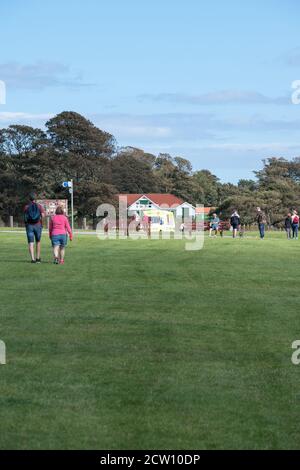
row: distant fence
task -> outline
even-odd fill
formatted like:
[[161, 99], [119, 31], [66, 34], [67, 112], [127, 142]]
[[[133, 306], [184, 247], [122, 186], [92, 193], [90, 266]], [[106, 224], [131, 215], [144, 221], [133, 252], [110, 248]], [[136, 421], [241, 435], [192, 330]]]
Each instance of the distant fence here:
[[[22, 216], [9, 216], [0, 218], [0, 227], [15, 228], [25, 228], [24, 220]], [[75, 218], [75, 228], [82, 230], [96, 230], [97, 221], [90, 218], [81, 218], [77, 217], [79, 218]], [[242, 224], [242, 229], [247, 232], [248, 231], [257, 231], [259, 227], [255, 224], [250, 225], [248, 224]], [[266, 224], [266, 230], [275, 231], [280, 231], [284, 230], [283, 224], [281, 225], [274, 226]], [[191, 231], [196, 230], [196, 222], [188, 224], [185, 228], [186, 230]], [[46, 217], [44, 221], [44, 227], [48, 227], [49, 217]], [[229, 230], [229, 223], [224, 223], [224, 227], [223, 230], [225, 231]], [[209, 228], [209, 223], [205, 222], [204, 225], [204, 229], [206, 232]], [[176, 225], [181, 223], [181, 218], [176, 221]], [[134, 219], [129, 218], [127, 223], [129, 223]], [[118, 229], [118, 222], [116, 227]]]
[[[0, 227], [13, 228], [25, 228], [25, 225], [24, 220], [22, 216], [9, 216], [0, 218]], [[75, 219], [75, 229], [89, 230], [96, 229], [96, 222], [91, 219], [85, 218], [78, 218], [77, 220]], [[44, 227], [48, 227], [49, 221], [49, 217], [45, 217], [44, 221], [43, 223]]]

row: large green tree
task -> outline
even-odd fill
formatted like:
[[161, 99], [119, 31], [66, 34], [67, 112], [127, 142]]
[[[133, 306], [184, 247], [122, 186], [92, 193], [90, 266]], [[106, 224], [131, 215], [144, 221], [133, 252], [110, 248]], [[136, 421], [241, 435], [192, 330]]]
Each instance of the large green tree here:
[[215, 207], [220, 203], [219, 197], [219, 193], [221, 185], [218, 178], [208, 170], [202, 170], [194, 172], [192, 179], [194, 191], [193, 196], [193, 200], [206, 206], [211, 206]]
[[24, 203], [27, 200], [29, 191], [36, 191], [43, 195], [47, 194], [49, 172], [48, 169], [49, 161], [48, 156], [49, 148], [46, 134], [41, 130], [29, 126], [13, 125], [0, 130], [0, 154], [1, 162], [0, 185], [0, 195], [2, 211], [3, 216], [13, 215], [17, 216], [21, 214]]
[[129, 152], [123, 150], [111, 161], [112, 169], [112, 181], [114, 185], [120, 193], [140, 193], [157, 192], [157, 185], [156, 180], [149, 163], [142, 158], [138, 158], [129, 151]]
[[57, 162], [62, 173], [68, 178], [72, 178], [78, 183], [82, 180], [97, 181], [111, 183], [111, 175], [109, 162], [115, 151], [115, 140], [112, 135], [97, 128], [93, 123], [77, 113], [73, 112], [63, 112], [49, 120], [46, 124], [47, 132], [51, 145], [57, 156]]
[[[74, 179], [74, 199], [80, 201], [78, 208], [78, 215], [84, 216], [96, 211], [96, 207], [101, 200], [104, 185], [111, 186], [112, 180], [111, 160], [115, 152], [115, 140], [112, 135], [97, 128], [93, 123], [77, 113], [65, 111], [59, 114], [46, 123], [47, 132], [53, 153], [53, 158], [55, 162], [55, 179], [58, 186], [65, 179]], [[98, 192], [99, 196], [96, 201], [94, 194]], [[94, 202], [94, 206], [91, 210], [92, 199]]]

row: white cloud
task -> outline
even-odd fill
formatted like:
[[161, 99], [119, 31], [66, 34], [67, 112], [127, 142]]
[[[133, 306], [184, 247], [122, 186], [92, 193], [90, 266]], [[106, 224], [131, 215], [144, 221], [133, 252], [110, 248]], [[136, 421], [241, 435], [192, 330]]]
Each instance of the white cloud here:
[[138, 138], [151, 139], [155, 138], [164, 139], [172, 136], [172, 130], [169, 124], [161, 124], [157, 121], [151, 119], [147, 119], [144, 115], [140, 117], [132, 115], [112, 114], [102, 115], [97, 114], [89, 116], [89, 117], [95, 125], [113, 134], [118, 138]]
[[231, 90], [223, 90], [219, 91], [196, 95], [193, 95], [185, 93], [171, 93], [147, 94], [139, 95], [138, 99], [142, 101], [145, 100], [150, 100], [156, 102], [167, 102], [175, 104], [209, 105], [240, 104], [290, 104], [290, 97], [278, 97], [272, 98], [255, 91]]
[[277, 153], [284, 153], [297, 150], [298, 152], [300, 148], [300, 143], [294, 143], [286, 144], [279, 142], [269, 142], [265, 143], [260, 143], [256, 144], [250, 143], [225, 143], [204, 145], [200, 145], [198, 148], [202, 149], [211, 150], [223, 150], [237, 152], [267, 152], [271, 154], [272, 152]]
[[35, 121], [41, 121], [45, 122], [54, 116], [53, 114], [45, 113], [40, 114], [36, 114], [21, 112], [0, 112], [0, 122], [2, 122], [6, 124], [6, 125], [10, 125], [16, 123], [24, 123], [28, 124]]
[[143, 126], [132, 126], [134, 127], [126, 126], [119, 126], [121, 127], [115, 128], [115, 132], [122, 136], [123, 135], [127, 137], [133, 136], [134, 137], [161, 138], [170, 137], [172, 133], [170, 128], [165, 127]]
[[140, 141], [148, 141], [152, 139], [156, 139], [164, 142], [170, 140], [186, 139], [195, 138], [195, 134], [199, 138], [205, 139], [214, 138], [213, 134], [207, 131], [207, 123], [211, 120], [211, 116], [207, 114], [199, 115], [177, 114], [131, 115], [129, 114], [114, 114], [96, 114], [88, 116], [97, 126], [114, 134], [117, 139], [127, 139], [134, 138]]
[[56, 62], [37, 61], [35, 64], [21, 64], [17, 62], [11, 62], [0, 64], [0, 79], [6, 82], [7, 88], [16, 89], [22, 89], [41, 90], [50, 87], [63, 87], [74, 88], [88, 86], [92, 85], [82, 81], [80, 74], [74, 74], [67, 65]]

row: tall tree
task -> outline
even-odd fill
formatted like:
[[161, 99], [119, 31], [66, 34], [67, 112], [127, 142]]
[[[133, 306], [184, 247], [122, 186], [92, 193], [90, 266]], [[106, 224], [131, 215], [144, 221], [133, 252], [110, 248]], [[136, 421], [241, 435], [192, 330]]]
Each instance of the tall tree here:
[[192, 179], [194, 186], [193, 200], [197, 203], [205, 204], [203, 205], [207, 206], [211, 206], [215, 207], [220, 203], [219, 198], [220, 184], [219, 179], [208, 170], [200, 170], [202, 171], [197, 171], [193, 174]]
[[35, 190], [45, 193], [47, 186], [47, 175], [50, 173], [47, 171], [48, 161], [46, 154], [48, 150], [48, 142], [45, 134], [42, 130], [33, 128], [29, 126], [13, 125], [0, 130], [0, 143], [1, 165], [2, 169], [0, 177], [0, 188], [2, 211], [3, 215], [17, 215], [21, 213], [22, 207], [30, 191]]
[[128, 193], [141, 193], [156, 192], [157, 188], [155, 177], [149, 164], [133, 155], [130, 151], [129, 153], [123, 151], [113, 159], [111, 163], [112, 165], [112, 182], [119, 192]]
[[109, 161], [115, 151], [115, 140], [112, 135], [97, 128], [93, 123], [77, 113], [73, 112], [63, 112], [46, 122], [47, 132], [52, 146], [58, 157], [57, 162], [62, 173], [65, 171], [65, 177], [72, 178], [78, 183], [83, 180], [87, 180], [95, 182], [100, 181], [100, 182], [111, 183], [111, 174]]
[[[84, 216], [84, 210], [91, 212], [92, 199], [94, 202], [94, 211], [104, 194], [103, 187], [110, 187], [112, 182], [111, 159], [115, 152], [115, 140], [112, 135], [97, 128], [93, 123], [77, 113], [64, 111], [53, 118], [46, 123], [47, 131], [54, 155], [53, 159], [55, 162], [55, 177], [57, 184], [65, 179], [73, 179], [75, 184], [74, 187], [74, 198], [79, 201], [78, 210], [78, 215]], [[94, 199], [98, 188], [99, 197]], [[83, 203], [83, 193], [87, 203]]]
[[157, 182], [158, 182], [159, 192], [166, 193], [172, 193], [174, 186], [173, 176], [175, 168], [175, 164], [173, 158], [167, 153], [160, 153], [156, 159], [154, 166], [154, 171]]

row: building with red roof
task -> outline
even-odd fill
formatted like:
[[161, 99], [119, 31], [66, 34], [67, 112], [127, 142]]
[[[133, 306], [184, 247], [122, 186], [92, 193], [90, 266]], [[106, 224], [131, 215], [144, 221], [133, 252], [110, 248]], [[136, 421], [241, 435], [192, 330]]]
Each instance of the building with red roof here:
[[128, 216], [136, 215], [140, 215], [144, 210], [155, 209], [165, 210], [169, 210], [173, 212], [175, 217], [195, 217], [195, 207], [191, 204], [176, 196], [168, 193], [165, 194], [161, 193], [149, 193], [145, 194], [119, 194], [119, 198], [127, 198]]

